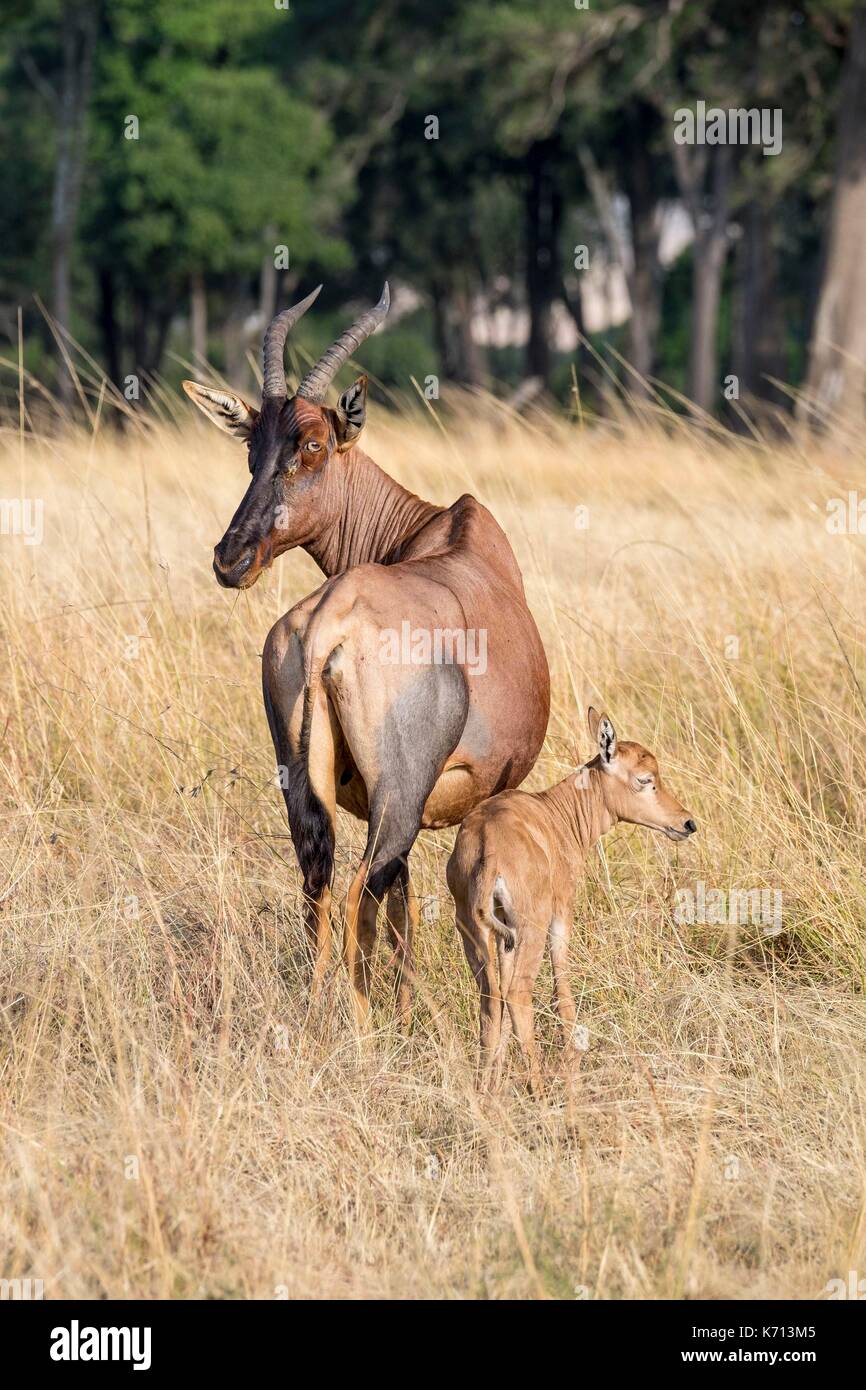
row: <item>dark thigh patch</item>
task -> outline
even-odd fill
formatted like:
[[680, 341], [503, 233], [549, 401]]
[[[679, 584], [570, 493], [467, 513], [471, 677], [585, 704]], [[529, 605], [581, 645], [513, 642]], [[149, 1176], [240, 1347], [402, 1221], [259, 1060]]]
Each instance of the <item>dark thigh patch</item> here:
[[409, 675], [386, 712], [379, 735], [378, 751], [382, 782], [399, 785], [414, 800], [420, 797], [422, 807], [447, 758], [458, 744], [465, 726], [469, 705], [466, 679], [459, 667], [452, 665], [419, 667]]

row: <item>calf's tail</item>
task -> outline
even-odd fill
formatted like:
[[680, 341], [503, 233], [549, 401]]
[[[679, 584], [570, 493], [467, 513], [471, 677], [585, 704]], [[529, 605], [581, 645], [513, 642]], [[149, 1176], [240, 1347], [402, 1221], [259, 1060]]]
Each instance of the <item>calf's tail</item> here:
[[473, 911], [478, 924], [492, 931], [502, 943], [506, 951], [512, 951], [517, 941], [517, 917], [508, 885], [501, 873], [491, 871], [482, 865], [477, 875], [473, 900]]

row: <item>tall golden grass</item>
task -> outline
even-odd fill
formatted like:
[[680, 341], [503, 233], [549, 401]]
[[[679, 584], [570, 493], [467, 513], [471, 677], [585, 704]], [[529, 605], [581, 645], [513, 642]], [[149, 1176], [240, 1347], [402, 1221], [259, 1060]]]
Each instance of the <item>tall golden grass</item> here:
[[[572, 977], [589, 1041], [571, 1114], [554, 1079], [543, 1104], [524, 1095], [517, 1058], [501, 1095], [482, 1102], [472, 1090], [476, 1007], [443, 882], [452, 833], [422, 834], [412, 857], [425, 917], [418, 947], [422, 994], [410, 1038], [397, 1032], [386, 970], [378, 972], [373, 1046], [357, 1047], [338, 969], [326, 1020], [306, 1018], [299, 885], [259, 692], [259, 653], [271, 622], [320, 581], [303, 553], [287, 555], [247, 596], [220, 592], [210, 572], [211, 551], [246, 485], [243, 450], [194, 421], [110, 433], [96, 408], [89, 428], [41, 435], [9, 427], [2, 437], [2, 496], [44, 499], [44, 544], [2, 535], [3, 822], [0, 831], [0, 1276], [43, 1279], [46, 1297], [812, 1298], [866, 1260], [866, 1090], [863, 985], [866, 978], [864, 540], [827, 533], [826, 499], [866, 485], [863, 446], [741, 440], [655, 416], [583, 428], [539, 415], [524, 421], [479, 400], [444, 416], [373, 412], [365, 447], [384, 468], [424, 496], [447, 503], [469, 489], [492, 508], [512, 540], [551, 661], [554, 697], [548, 740], [528, 786], [547, 785], [587, 753], [586, 703], [604, 704], [622, 735], [646, 742], [701, 829], [682, 846], [621, 826], [595, 857], [576, 903]], [[675, 893], [701, 881], [709, 888], [781, 889], [784, 928], [677, 921]], [[359, 855], [362, 827], [340, 814], [338, 887]], [[559, 1041], [551, 1010], [540, 1021], [551, 1071]]]

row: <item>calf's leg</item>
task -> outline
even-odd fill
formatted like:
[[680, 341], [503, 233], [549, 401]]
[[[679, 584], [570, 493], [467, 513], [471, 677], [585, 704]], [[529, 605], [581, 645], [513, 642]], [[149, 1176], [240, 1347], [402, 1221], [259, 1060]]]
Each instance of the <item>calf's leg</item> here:
[[568, 977], [568, 954], [571, 925], [564, 912], [555, 914], [551, 919], [548, 930], [548, 938], [554, 978], [554, 995], [562, 1027], [564, 1055], [566, 1062], [570, 1062], [575, 1039], [576, 1010], [573, 995]]
[[543, 1094], [542, 1073], [534, 1033], [533, 992], [543, 954], [545, 930], [523, 919], [516, 932], [516, 943], [512, 951], [507, 951], [504, 942], [499, 941], [500, 977], [503, 997], [527, 1064], [529, 1089], [536, 1098]]
[[492, 932], [466, 908], [458, 909], [457, 925], [469, 967], [479, 991], [479, 1051], [476, 1083], [480, 1090], [493, 1089], [494, 1070], [500, 1043], [500, 1033], [502, 1025], [503, 1005], [499, 985]]

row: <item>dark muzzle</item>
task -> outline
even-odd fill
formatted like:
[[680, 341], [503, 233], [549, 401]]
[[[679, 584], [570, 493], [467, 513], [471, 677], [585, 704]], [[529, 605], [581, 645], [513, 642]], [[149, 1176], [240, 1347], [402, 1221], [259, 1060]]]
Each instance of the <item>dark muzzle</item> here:
[[255, 548], [250, 546], [239, 546], [227, 544], [227, 536], [214, 549], [213, 569], [218, 581], [223, 587], [232, 588], [239, 587], [244, 576], [252, 566], [255, 559]]

